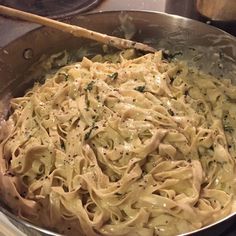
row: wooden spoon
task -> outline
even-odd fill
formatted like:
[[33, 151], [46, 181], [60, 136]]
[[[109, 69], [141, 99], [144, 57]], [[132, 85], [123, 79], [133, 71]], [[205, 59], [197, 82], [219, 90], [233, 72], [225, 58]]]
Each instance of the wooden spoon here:
[[66, 24], [68, 23], [61, 22], [45, 17], [18, 10], [0, 5], [0, 14], [4, 15], [35, 23], [50, 27], [65, 32], [69, 33], [75, 36], [76, 37], [82, 37], [90, 39], [121, 49], [125, 49], [132, 48], [143, 51], [148, 52], [154, 52], [157, 50], [145, 44], [133, 41], [112, 36], [111, 36], [93, 31], [85, 28], [74, 25]]

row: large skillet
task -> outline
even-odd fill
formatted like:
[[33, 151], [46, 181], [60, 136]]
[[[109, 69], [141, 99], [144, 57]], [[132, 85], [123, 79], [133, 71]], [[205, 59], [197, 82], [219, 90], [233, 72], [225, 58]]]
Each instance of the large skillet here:
[[[110, 12], [96, 13], [72, 18], [68, 20], [73, 23], [97, 31], [118, 36], [133, 36], [133, 39], [148, 43], [158, 48], [169, 50], [171, 57], [175, 56], [181, 59], [187, 59], [189, 64], [195, 64], [201, 69], [214, 75], [219, 78], [223, 76], [232, 79], [236, 84], [236, 38], [220, 30], [205, 24], [185, 18], [154, 12], [131, 11], [125, 12]], [[45, 71], [43, 69], [37, 70], [39, 58], [43, 55], [48, 55], [65, 50], [71, 50], [80, 48], [82, 46], [89, 46], [90, 54], [100, 50], [100, 46], [93, 42], [82, 39], [75, 38], [70, 35], [45, 27], [39, 27], [8, 44], [8, 45], [0, 50], [0, 98], [7, 105], [7, 99], [12, 96], [22, 95], [26, 89], [33, 85], [33, 82], [41, 79], [42, 75]], [[59, 235], [30, 224], [14, 216], [5, 205], [1, 202], [0, 209], [12, 222], [29, 235]], [[191, 233], [197, 235], [218, 235], [231, 225], [236, 218], [236, 214], [232, 214], [219, 222]], [[0, 120], [7, 112], [3, 109], [0, 113]]]

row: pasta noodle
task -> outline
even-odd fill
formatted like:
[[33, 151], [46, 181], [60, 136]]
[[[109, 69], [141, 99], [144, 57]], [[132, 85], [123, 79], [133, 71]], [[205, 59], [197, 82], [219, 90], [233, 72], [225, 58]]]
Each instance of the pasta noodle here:
[[37, 84], [23, 96], [11, 100], [11, 114], [7, 120], [1, 122], [0, 167], [0, 191], [1, 197], [14, 213], [31, 222], [66, 235], [98, 235], [131, 236], [174, 235], [195, 230], [223, 218], [233, 212], [235, 179], [236, 137], [236, 88], [229, 80], [216, 78], [189, 67], [183, 62], [175, 60], [169, 61], [162, 58], [162, 52], [132, 58], [132, 51], [126, 51], [115, 57], [107, 57], [97, 56], [91, 60], [84, 57], [82, 61], [70, 64], [47, 76], [44, 84]]

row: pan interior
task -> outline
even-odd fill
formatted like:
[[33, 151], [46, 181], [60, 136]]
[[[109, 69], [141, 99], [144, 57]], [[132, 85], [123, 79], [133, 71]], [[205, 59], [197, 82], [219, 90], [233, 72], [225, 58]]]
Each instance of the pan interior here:
[[[129, 11], [127, 12], [108, 12], [91, 14], [84, 16], [76, 16], [67, 20], [71, 23], [94, 30], [111, 35], [120, 36], [150, 44], [158, 49], [162, 49], [171, 55], [182, 60], [186, 60], [189, 65], [194, 65], [205, 72], [210, 73], [219, 78], [223, 77], [231, 79], [236, 84], [236, 39], [228, 34], [217, 29], [192, 20], [174, 16], [158, 13]], [[102, 53], [102, 45], [87, 40], [74, 38], [68, 34], [44, 27], [35, 30], [12, 42], [4, 48], [0, 49], [0, 58], [1, 62], [0, 69], [1, 73], [0, 88], [0, 96], [2, 101], [7, 101], [9, 97], [22, 95], [27, 89], [33, 85], [34, 81], [40, 81], [43, 76], [47, 71], [42, 61], [48, 58], [50, 55], [67, 50], [71, 56], [71, 59], [77, 59], [84, 55], [91, 56], [98, 53]], [[4, 204], [2, 210], [17, 224], [26, 231], [36, 227], [17, 219], [9, 213]], [[6, 115], [7, 111], [3, 110], [0, 114]], [[43, 232], [47, 235], [51, 232]]]

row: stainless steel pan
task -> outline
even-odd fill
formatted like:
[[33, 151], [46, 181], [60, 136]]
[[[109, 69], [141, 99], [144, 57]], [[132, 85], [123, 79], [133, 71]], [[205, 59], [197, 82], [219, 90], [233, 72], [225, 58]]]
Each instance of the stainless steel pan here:
[[[171, 55], [187, 61], [190, 65], [192, 64], [196, 65], [201, 69], [214, 75], [220, 78], [223, 76], [232, 79], [236, 84], [236, 38], [220, 30], [196, 21], [180, 17], [154, 12], [129, 11], [125, 12], [107, 12], [90, 14], [82, 16], [75, 16], [68, 21], [87, 28], [101, 32], [118, 36], [124, 36], [132, 37], [136, 40], [148, 43], [158, 48], [168, 50]], [[93, 42], [82, 39], [75, 38], [70, 35], [45, 27], [40, 27], [9, 43], [10, 44], [0, 50], [0, 99], [7, 102], [8, 97], [13, 96], [22, 95], [26, 89], [33, 85], [34, 81], [40, 80], [45, 72], [40, 66], [39, 60], [44, 54], [44, 58], [54, 53], [62, 51], [66, 49], [70, 51], [74, 57], [80, 56], [74, 52], [80, 47], [89, 46], [89, 55], [101, 51], [101, 46]], [[54, 233], [37, 227], [21, 220], [12, 214], [4, 203], [1, 203], [0, 209], [12, 222], [29, 235], [57, 235]], [[218, 235], [224, 231], [236, 218], [234, 213], [221, 221], [192, 233], [195, 235]], [[0, 111], [0, 116], [6, 115], [7, 108]]]

